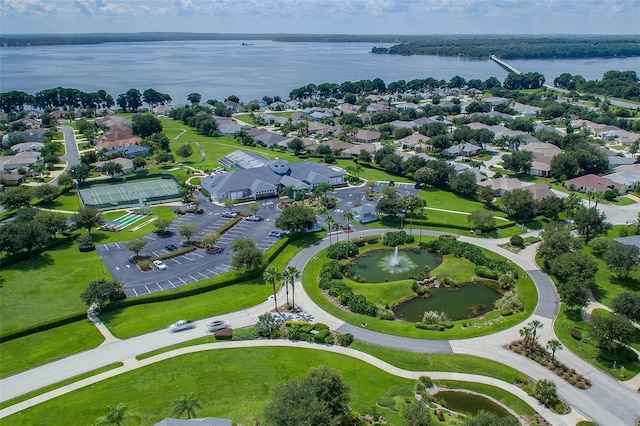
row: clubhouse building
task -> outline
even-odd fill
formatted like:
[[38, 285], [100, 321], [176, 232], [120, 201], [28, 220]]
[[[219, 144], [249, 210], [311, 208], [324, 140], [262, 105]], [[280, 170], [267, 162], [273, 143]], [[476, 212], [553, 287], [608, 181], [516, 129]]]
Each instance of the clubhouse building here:
[[272, 161], [258, 155], [242, 151], [236, 151], [220, 160], [226, 167], [235, 167], [239, 169], [221, 174], [215, 174], [202, 179], [201, 184], [202, 188], [209, 192], [212, 201], [221, 202], [226, 199], [237, 201], [247, 201], [278, 196], [278, 188], [290, 187], [297, 192], [302, 191], [306, 193], [312, 190], [321, 183], [325, 182], [334, 187], [345, 186], [344, 177], [345, 171], [338, 167], [330, 167], [317, 163], [304, 161], [293, 163], [280, 159]]

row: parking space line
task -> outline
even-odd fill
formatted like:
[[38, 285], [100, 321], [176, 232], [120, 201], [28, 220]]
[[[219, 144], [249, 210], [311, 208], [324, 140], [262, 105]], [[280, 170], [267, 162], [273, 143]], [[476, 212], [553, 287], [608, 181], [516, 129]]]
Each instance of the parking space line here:
[[180, 277], [177, 278], [185, 285], [188, 283], [186, 282]]
[[172, 287], [175, 288], [177, 287], [171, 282], [172, 281], [167, 280]]
[[132, 289], [136, 297], [139, 295], [136, 290], [137, 289], [133, 288]]
[[218, 275], [218, 273], [214, 271], [212, 271], [209, 269], [207, 269], [207, 271], [214, 275]]
[[160, 290], [160, 291], [164, 290], [160, 285], [160, 284], [156, 282], [156, 284]]
[[146, 285], [144, 286], [148, 293], [152, 293], [151, 292], [147, 286]]
[[180, 264], [182, 263], [178, 261], [174, 258], [170, 259], [179, 264]]
[[120, 248], [119, 244], [117, 242], [115, 243], [114, 243], [117, 248]]
[[107, 244], [104, 244], [104, 248], [108, 251], [110, 250]]
[[188, 274], [189, 277], [195, 282], [199, 281], [197, 280], [199, 279], [194, 278], [192, 275]]
[[207, 278], [209, 277], [201, 272], [198, 272], [199, 274], [205, 278]]
[[148, 235], [146, 235], [145, 238], [147, 238], [153, 241], [155, 241], [155, 238], [152, 237]]

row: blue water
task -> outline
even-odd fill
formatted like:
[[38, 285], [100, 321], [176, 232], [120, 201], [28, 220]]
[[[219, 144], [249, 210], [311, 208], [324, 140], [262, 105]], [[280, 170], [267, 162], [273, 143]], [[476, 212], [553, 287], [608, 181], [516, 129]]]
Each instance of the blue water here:
[[[245, 102], [267, 96], [287, 98], [292, 89], [311, 83], [339, 83], [380, 77], [387, 83], [402, 79], [407, 80], [430, 77], [447, 80], [458, 74], [466, 79], [496, 77], [503, 82], [507, 72], [489, 60], [426, 56], [392, 56], [370, 54], [372, 43], [287, 43], [259, 40], [242, 47], [241, 41], [184, 41], [137, 43], [110, 43], [94, 45], [43, 46], [0, 48], [0, 92], [19, 90], [32, 94], [44, 89], [60, 86], [77, 88], [87, 92], [105, 89], [115, 97], [133, 87], [143, 91], [150, 87], [172, 96], [174, 105], [187, 102], [187, 94], [194, 92], [201, 93], [203, 102], [211, 98], [223, 100], [230, 95], [235, 95]], [[582, 75], [588, 79], [598, 79], [609, 69], [640, 70], [640, 57], [623, 59], [543, 60], [511, 61], [514, 66], [524, 71], [537, 71], [545, 75], [548, 83], [563, 72]]]

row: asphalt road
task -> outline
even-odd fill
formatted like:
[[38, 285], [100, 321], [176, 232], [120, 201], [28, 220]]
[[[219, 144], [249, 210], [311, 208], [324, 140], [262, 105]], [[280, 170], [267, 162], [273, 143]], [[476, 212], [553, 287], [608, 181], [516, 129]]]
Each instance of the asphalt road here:
[[63, 159], [67, 161], [69, 166], [73, 166], [80, 163], [78, 146], [75, 137], [74, 131], [72, 127], [64, 125], [60, 127], [64, 135], [66, 151], [65, 155], [61, 157]]

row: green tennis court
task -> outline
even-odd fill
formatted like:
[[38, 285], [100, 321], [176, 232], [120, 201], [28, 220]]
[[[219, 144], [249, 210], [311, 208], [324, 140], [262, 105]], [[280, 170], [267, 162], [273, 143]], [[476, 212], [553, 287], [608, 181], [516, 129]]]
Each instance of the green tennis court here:
[[79, 191], [82, 201], [85, 206], [92, 206], [99, 209], [107, 209], [125, 206], [140, 206], [176, 200], [180, 199], [179, 186], [177, 182], [172, 178], [159, 178], [152, 180], [136, 180], [125, 182], [115, 182], [108, 184], [91, 185], [87, 187], [80, 188]]

